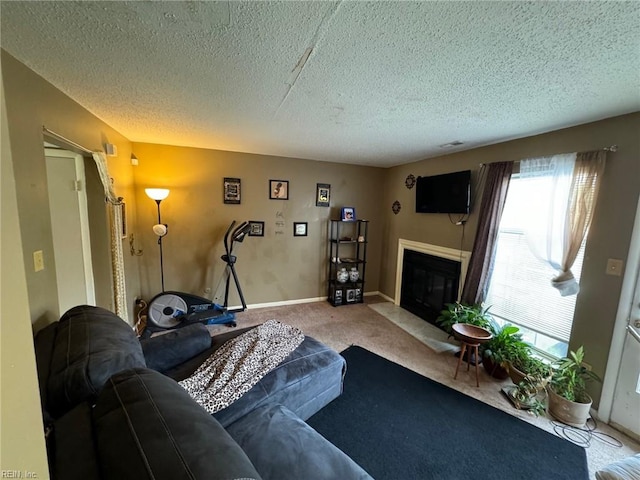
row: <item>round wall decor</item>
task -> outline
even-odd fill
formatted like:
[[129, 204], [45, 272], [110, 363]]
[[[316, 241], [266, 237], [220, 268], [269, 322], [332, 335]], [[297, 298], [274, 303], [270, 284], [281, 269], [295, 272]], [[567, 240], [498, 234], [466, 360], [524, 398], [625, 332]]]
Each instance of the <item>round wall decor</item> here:
[[414, 175], [413, 174], [409, 174], [406, 179], [405, 181], [405, 185], [408, 189], [412, 189], [414, 186], [416, 182], [416, 179]]
[[396, 200], [392, 205], [392, 209], [393, 213], [397, 215], [401, 209], [401, 205], [399, 201]]

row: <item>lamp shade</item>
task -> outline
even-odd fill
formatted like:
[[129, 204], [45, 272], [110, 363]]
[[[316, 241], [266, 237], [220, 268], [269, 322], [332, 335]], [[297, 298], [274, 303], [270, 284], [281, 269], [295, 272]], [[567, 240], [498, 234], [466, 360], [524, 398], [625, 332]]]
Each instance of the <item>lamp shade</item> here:
[[145, 191], [146, 195], [152, 199], [158, 201], [164, 200], [169, 195], [170, 191], [169, 189], [155, 188], [146, 188]]

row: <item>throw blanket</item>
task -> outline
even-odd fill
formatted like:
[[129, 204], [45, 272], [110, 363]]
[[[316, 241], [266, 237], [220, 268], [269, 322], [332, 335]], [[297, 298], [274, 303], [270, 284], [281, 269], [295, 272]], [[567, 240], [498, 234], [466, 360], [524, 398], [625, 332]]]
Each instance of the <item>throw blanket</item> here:
[[305, 336], [299, 329], [273, 320], [269, 321], [230, 340], [217, 350], [188, 378], [178, 382], [199, 404], [212, 414], [227, 407], [250, 389], [261, 379], [281, 362], [303, 342]]

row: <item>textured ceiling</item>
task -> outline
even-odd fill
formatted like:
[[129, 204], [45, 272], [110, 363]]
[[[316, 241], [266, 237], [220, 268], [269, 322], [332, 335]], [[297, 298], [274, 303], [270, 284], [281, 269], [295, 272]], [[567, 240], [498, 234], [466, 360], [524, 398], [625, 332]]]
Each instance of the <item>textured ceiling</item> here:
[[[0, 46], [132, 141], [188, 146], [360, 164], [391, 166], [640, 110], [640, 2], [290, 2], [142, 2], [1, 1]], [[439, 145], [461, 140], [463, 145], [446, 149]]]

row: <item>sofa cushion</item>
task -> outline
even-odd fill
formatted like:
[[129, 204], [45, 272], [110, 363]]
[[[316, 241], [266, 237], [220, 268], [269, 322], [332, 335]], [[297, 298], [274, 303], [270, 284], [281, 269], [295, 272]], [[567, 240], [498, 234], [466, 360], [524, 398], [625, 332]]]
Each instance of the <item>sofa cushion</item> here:
[[256, 479], [261, 478], [243, 451], [216, 420], [203, 409], [173, 380], [155, 371], [147, 369], [133, 369], [114, 375], [99, 396], [93, 412], [96, 442], [101, 472], [104, 479], [151, 479], [160, 480], [201, 479], [205, 480]]
[[51, 360], [49, 376], [47, 384], [47, 408], [55, 418], [61, 415], [83, 401], [93, 402], [109, 377], [124, 369], [146, 366], [140, 343], [131, 327], [113, 313], [105, 309], [85, 305], [72, 308], [63, 315], [58, 325]]
[[278, 404], [284, 405], [304, 421], [342, 393], [343, 378], [346, 363], [343, 357], [324, 344], [310, 337], [306, 337], [302, 344], [274, 369], [265, 376], [252, 388], [230, 406], [214, 414], [215, 418], [225, 427], [260, 406]]
[[202, 323], [195, 323], [188, 326], [146, 339], [140, 340], [147, 367], [164, 373], [199, 354], [210, 347], [212, 343], [211, 336], [206, 326]]
[[244, 451], [261, 474], [264, 480], [298, 480], [302, 479], [329, 480], [372, 479], [365, 471], [343, 452], [323, 437], [283, 405], [272, 405], [258, 408], [227, 427], [229, 433]]

